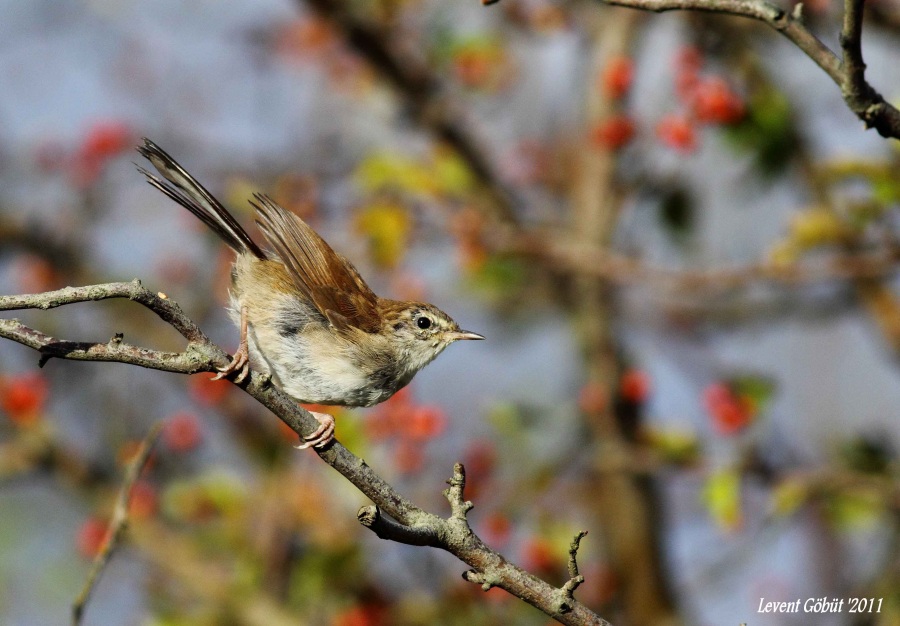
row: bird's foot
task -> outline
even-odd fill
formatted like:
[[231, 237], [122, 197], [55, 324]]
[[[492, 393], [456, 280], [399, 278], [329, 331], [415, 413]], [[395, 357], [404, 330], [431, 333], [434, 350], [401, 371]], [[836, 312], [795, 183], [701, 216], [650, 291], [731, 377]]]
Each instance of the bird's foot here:
[[297, 449], [303, 450], [311, 447], [322, 448], [334, 439], [335, 421], [333, 416], [326, 413], [310, 412], [318, 421], [320, 425], [315, 431], [307, 435], [302, 436], [303, 443], [293, 446]]
[[219, 373], [212, 378], [212, 380], [219, 380], [232, 375], [236, 373], [233, 381], [240, 384], [248, 375], [250, 370], [248, 349], [246, 343], [242, 342], [228, 365], [217, 369]]
[[233, 382], [241, 384], [248, 375], [250, 370], [249, 361], [249, 354], [247, 334], [248, 332], [248, 318], [246, 306], [241, 308], [240, 329], [240, 339], [239, 346], [232, 358], [231, 362], [223, 368], [216, 368], [220, 372], [211, 380], [220, 380], [237, 372]]

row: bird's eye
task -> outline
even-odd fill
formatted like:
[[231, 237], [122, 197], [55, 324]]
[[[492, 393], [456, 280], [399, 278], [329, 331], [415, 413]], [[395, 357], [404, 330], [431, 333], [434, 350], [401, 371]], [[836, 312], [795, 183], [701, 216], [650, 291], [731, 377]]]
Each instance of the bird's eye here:
[[431, 328], [432, 322], [429, 317], [422, 316], [417, 319], [417, 324], [418, 328], [422, 329], [426, 329]]

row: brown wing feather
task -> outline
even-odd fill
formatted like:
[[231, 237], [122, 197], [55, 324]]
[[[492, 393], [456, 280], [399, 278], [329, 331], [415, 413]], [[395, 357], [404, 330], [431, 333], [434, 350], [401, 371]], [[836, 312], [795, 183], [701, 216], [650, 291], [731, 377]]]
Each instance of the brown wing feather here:
[[369, 332], [377, 332], [380, 328], [380, 319], [377, 309], [378, 299], [359, 274], [355, 267], [344, 257], [338, 254], [309, 226], [297, 216], [287, 211], [262, 194], [254, 194], [256, 201], [252, 203], [258, 212], [257, 221], [265, 237], [287, 268], [292, 281], [303, 296], [313, 303], [322, 315], [326, 317], [335, 329], [342, 333], [354, 328]]

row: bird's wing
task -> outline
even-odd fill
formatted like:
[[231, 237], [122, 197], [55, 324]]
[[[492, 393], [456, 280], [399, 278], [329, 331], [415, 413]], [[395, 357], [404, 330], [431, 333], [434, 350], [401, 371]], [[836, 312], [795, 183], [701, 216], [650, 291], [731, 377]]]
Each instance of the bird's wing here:
[[378, 298], [347, 259], [333, 250], [312, 228], [296, 215], [287, 211], [264, 194], [254, 194], [256, 202], [252, 202], [257, 211], [257, 221], [265, 237], [283, 262], [294, 285], [302, 295], [313, 304], [338, 332], [346, 333], [355, 328], [370, 333], [380, 330], [380, 318], [377, 307]]

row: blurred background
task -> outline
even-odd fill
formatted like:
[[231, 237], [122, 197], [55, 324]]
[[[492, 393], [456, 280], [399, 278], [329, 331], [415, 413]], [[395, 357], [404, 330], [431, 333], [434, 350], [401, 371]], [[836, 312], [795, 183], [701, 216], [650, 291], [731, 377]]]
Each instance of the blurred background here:
[[[582, 543], [580, 600], [614, 624], [900, 624], [900, 545], [898, 476], [900, 311], [896, 282], [900, 155], [897, 143], [865, 131], [824, 72], [776, 32], [747, 20], [707, 14], [643, 14], [587, 1], [507, 0], [486, 8], [478, 2], [309, 0], [1, 0], [0, 5], [0, 294], [133, 279], [172, 298], [224, 348], [234, 350], [238, 335], [225, 314], [231, 252], [192, 216], [146, 184], [132, 163], [140, 136], [150, 137], [178, 159], [250, 227], [249, 194], [263, 190], [311, 223], [334, 247], [352, 259], [379, 295], [433, 302], [489, 341], [453, 346], [388, 403], [368, 410], [336, 410], [339, 439], [422, 508], [448, 514], [441, 492], [456, 460], [466, 463], [472, 526], [494, 549], [554, 585], [565, 582], [568, 544], [579, 529], [591, 531]], [[501, 590], [483, 591], [459, 577], [467, 567], [443, 552], [388, 543], [358, 525], [354, 513], [369, 502], [310, 452], [297, 452], [277, 419], [229, 384], [112, 364], [53, 361], [38, 370], [36, 352], [0, 341], [0, 624], [23, 626], [64, 623], [103, 537], [125, 466], [154, 421], [167, 424], [148, 468], [134, 488], [129, 529], [88, 606], [85, 623], [110, 625], [303, 624], [330, 626], [548, 624], [549, 618]], [[108, 301], [14, 315], [56, 338], [104, 342], [120, 331], [134, 344], [179, 351], [181, 337], [136, 304]], [[864, 34], [868, 78], [889, 100], [899, 97], [900, 6], [890, 0], [871, 0]], [[760, 601], [873, 597], [880, 612], [831, 615], [757, 614]], [[812, 0], [803, 5], [809, 27], [835, 51], [843, 7], [834, 0]]]

